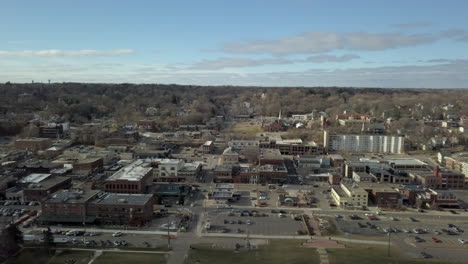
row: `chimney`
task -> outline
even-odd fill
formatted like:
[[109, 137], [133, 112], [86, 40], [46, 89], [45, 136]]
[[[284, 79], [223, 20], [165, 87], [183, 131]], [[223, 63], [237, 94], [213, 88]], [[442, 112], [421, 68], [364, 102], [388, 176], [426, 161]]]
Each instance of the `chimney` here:
[[439, 166], [436, 166], [433, 171], [434, 176], [438, 177], [440, 169], [439, 170]]

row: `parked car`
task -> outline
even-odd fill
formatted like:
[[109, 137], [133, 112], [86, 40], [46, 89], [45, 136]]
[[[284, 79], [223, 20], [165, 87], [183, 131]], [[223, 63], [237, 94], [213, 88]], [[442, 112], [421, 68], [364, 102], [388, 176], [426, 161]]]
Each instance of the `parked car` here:
[[436, 237], [433, 237], [431, 238], [433, 242], [437, 243], [441, 243], [442, 241]]
[[459, 238], [458, 241], [459, 243], [464, 244], [468, 244], [468, 241], [467, 241], [463, 239]]
[[433, 257], [429, 254], [423, 251], [423, 252], [420, 253], [421, 257], [426, 258], [431, 258]]
[[414, 240], [415, 238], [415, 242], [421, 243], [419, 242], [424, 242], [426, 241], [422, 238], [417, 236], [415, 236]]

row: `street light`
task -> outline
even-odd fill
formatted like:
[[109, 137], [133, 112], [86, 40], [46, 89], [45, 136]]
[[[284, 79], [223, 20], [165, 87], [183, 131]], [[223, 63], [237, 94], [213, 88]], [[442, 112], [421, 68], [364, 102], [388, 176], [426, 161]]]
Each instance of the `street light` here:
[[387, 256], [390, 257], [390, 248], [391, 232], [391, 228], [389, 228], [388, 233], [388, 245], [387, 252]]

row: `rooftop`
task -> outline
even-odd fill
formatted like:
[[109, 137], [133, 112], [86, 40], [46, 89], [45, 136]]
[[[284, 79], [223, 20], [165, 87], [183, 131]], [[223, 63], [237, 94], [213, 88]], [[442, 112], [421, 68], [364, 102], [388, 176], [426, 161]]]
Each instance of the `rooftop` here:
[[16, 141], [25, 141], [34, 142], [47, 141], [51, 139], [48, 138], [19, 138], [21, 139], [16, 139]]
[[102, 193], [98, 195], [96, 199], [92, 201], [92, 203], [99, 204], [113, 204], [111, 205], [118, 204], [141, 205], [145, 205], [149, 200], [153, 198], [153, 194], [128, 194], [108, 193]]
[[234, 184], [233, 184], [220, 183], [216, 184], [215, 188], [218, 189], [234, 189]]
[[360, 183], [359, 186], [365, 189], [370, 189], [374, 192], [393, 192], [391, 193], [399, 192], [395, 189], [400, 187], [399, 186], [398, 184], [386, 183]]
[[260, 152], [260, 159], [278, 159], [282, 160], [283, 158], [281, 153], [279, 149], [261, 149]]
[[389, 164], [393, 164], [392, 163], [398, 166], [412, 166], [417, 165], [424, 166], [428, 164], [418, 159], [385, 159]]
[[86, 202], [102, 191], [96, 190], [91, 190], [87, 191], [79, 190], [74, 189], [76, 190], [62, 190], [58, 191], [51, 196], [51, 197], [46, 200], [46, 203], [84, 203]]
[[284, 139], [276, 142], [278, 145], [283, 144], [301, 144], [304, 142], [300, 139]]
[[68, 177], [51, 177], [39, 183], [32, 183], [28, 185], [25, 189], [45, 190], [47, 190], [52, 187], [62, 183], [66, 181], [68, 181], [71, 179]]
[[140, 180], [152, 170], [152, 168], [150, 167], [143, 167], [144, 163], [142, 160], [138, 160], [121, 169], [108, 178], [107, 181], [120, 180], [134, 181], [138, 181]]
[[30, 174], [19, 181], [19, 183], [39, 183], [48, 178], [52, 175], [51, 174], [47, 174], [33, 173], [34, 174]]

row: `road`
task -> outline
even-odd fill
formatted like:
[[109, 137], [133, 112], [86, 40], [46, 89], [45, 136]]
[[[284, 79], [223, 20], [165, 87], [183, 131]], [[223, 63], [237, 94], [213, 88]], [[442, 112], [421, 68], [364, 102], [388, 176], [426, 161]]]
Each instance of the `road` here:
[[[468, 240], [468, 236], [435, 235], [433, 230], [440, 230], [447, 227], [447, 223], [453, 223], [468, 231], [468, 212], [461, 212], [456, 215], [446, 211], [429, 211], [421, 213], [411, 209], [404, 211], [384, 211], [385, 215], [379, 216], [379, 221], [372, 221], [378, 227], [374, 230], [367, 227], [362, 228], [358, 226], [358, 222], [365, 226], [368, 221], [365, 217], [364, 213], [375, 213], [378, 208], [372, 208], [368, 211], [358, 210], [345, 210], [328, 206], [327, 195], [328, 185], [319, 183], [319, 187], [295, 185], [287, 186], [283, 188], [290, 191], [313, 191], [319, 200], [319, 208], [280, 207], [290, 214], [305, 214], [335, 220], [335, 215], [340, 214], [344, 219], [336, 222], [337, 227], [344, 232], [345, 236], [330, 236], [330, 239], [343, 242], [387, 245], [387, 233], [383, 232], [384, 228], [412, 229], [419, 227], [428, 229], [428, 234], [418, 235], [427, 241], [419, 244], [413, 241], [416, 234], [400, 232], [391, 234], [390, 239], [391, 244], [401, 249], [412, 257], [419, 257], [420, 251], [427, 251], [432, 255], [439, 258], [449, 258], [457, 260], [465, 260], [468, 256], [467, 245], [463, 245], [457, 242], [458, 236]], [[233, 208], [237, 210], [255, 210], [261, 213], [266, 213], [269, 217], [240, 217], [236, 215], [231, 219], [227, 215], [228, 209], [217, 209], [217, 203], [204, 203], [207, 193], [200, 191], [186, 201], [186, 205], [194, 203], [195, 207], [188, 207], [193, 213], [192, 223], [186, 233], [172, 232], [169, 233], [177, 238], [169, 240], [172, 251], [168, 254], [168, 264], [182, 264], [190, 250], [191, 245], [201, 243], [210, 243], [222, 245], [228, 248], [233, 248], [236, 243], [245, 243], [247, 232], [237, 233], [233, 232], [225, 233], [203, 232], [203, 225], [208, 219], [215, 224], [229, 226], [233, 230], [240, 228], [248, 231], [249, 239], [267, 240], [272, 239], [324, 239], [316, 236], [300, 236], [293, 233], [297, 227], [282, 233], [276, 230], [286, 230], [283, 225], [299, 224], [291, 218], [281, 219], [275, 214], [271, 213], [272, 209], [279, 210], [276, 202], [269, 203], [270, 207], [260, 208], [253, 206], [248, 197], [239, 205], [233, 202]], [[166, 231], [153, 229], [139, 230], [102, 229], [98, 228], [86, 228], [86, 232], [98, 232], [103, 233], [98, 237], [86, 237], [86, 239], [107, 240], [126, 239], [132, 246], [142, 247], [144, 242], [149, 242], [153, 248], [167, 245]], [[235, 191], [240, 192], [249, 197], [259, 190], [268, 191], [273, 200], [275, 190], [271, 190], [266, 186], [251, 184], [236, 185]], [[224, 224], [223, 220], [233, 220], [240, 221], [251, 220], [255, 223], [247, 227], [245, 224], [240, 225]], [[210, 190], [215, 186], [210, 183], [200, 183], [200, 189]], [[122, 238], [113, 238], [112, 233], [119, 231], [126, 233]], [[362, 216], [362, 220], [357, 221], [348, 219], [351, 214]], [[28, 228], [27, 232], [41, 233], [42, 228]], [[431, 241], [432, 236], [437, 236], [443, 243], [435, 243]], [[102, 250], [114, 252], [127, 250], [110, 248]], [[60, 227], [52, 227], [52, 231], [57, 229], [64, 230]], [[83, 230], [83, 228], [67, 228], [67, 230], [74, 229]], [[411, 221], [410, 217], [415, 218], [418, 222]], [[92, 248], [79, 250], [97, 250]], [[182, 208], [175, 205], [173, 209]], [[395, 222], [391, 217], [398, 218]]]

